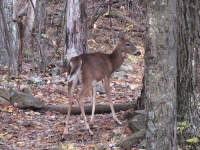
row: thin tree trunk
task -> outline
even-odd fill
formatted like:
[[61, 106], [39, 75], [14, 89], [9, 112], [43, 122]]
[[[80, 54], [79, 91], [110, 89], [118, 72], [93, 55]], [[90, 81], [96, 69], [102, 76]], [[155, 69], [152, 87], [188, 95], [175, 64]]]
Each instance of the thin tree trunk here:
[[67, 11], [67, 20], [66, 39], [66, 46], [65, 46], [67, 53], [67, 61], [68, 61], [73, 57], [80, 54], [85, 53], [88, 51], [87, 40], [87, 16], [86, 12], [87, 6], [87, 2], [84, 0], [76, 0], [72, 1], [68, 0]]
[[42, 44], [41, 36], [42, 32], [41, 34], [42, 26], [42, 1], [39, 1], [38, 8], [38, 17], [36, 17], [36, 21], [38, 22], [38, 33], [36, 37], [36, 38], [38, 45], [39, 52], [41, 60], [40, 64], [41, 66], [41, 70], [45, 75], [47, 64], [47, 59], [46, 61], [45, 51]]
[[[4, 1], [2, 0], [1, 2], [0, 0], [1, 10], [0, 9], [2, 21], [3, 26], [3, 30], [2, 30], [5, 37], [4, 42], [5, 45], [8, 52], [9, 58], [9, 69], [12, 69], [12, 73], [16, 75], [16, 76], [18, 75], [18, 71], [17, 54], [17, 49], [16, 40], [17, 42], [16, 33], [16, 27], [14, 23], [13, 22], [9, 22], [6, 20], [11, 20], [11, 19], [15, 13], [15, 9], [11, 9], [8, 4], [15, 5], [15, 1], [8, 1], [10, 0]], [[9, 70], [9, 76], [11, 72]]]

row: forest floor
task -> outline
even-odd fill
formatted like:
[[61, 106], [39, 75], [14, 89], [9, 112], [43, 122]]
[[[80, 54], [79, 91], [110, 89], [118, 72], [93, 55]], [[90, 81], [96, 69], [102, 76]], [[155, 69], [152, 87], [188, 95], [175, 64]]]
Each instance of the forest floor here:
[[[83, 119], [81, 115], [71, 115], [70, 119], [69, 130], [70, 134], [63, 140], [61, 139], [65, 124], [66, 115], [55, 112], [47, 112], [28, 110], [23, 110], [19, 109], [14, 106], [9, 106], [2, 104], [0, 106], [0, 149], [5, 150], [45, 150], [54, 149], [56, 150], [60, 148], [67, 149], [93, 149], [96, 144], [103, 143], [109, 143], [109, 147], [117, 147], [114, 149], [119, 149], [118, 144], [119, 140], [126, 136], [128, 136], [132, 134], [128, 127], [129, 118], [126, 117], [127, 112], [133, 113], [133, 109], [126, 111], [122, 111], [117, 113], [118, 118], [123, 122], [123, 125], [118, 125], [112, 118], [112, 114], [95, 114], [95, 118], [94, 123], [91, 129], [94, 133], [94, 136], [90, 136], [87, 131], [84, 130], [85, 128]], [[122, 79], [119, 81], [113, 78], [111, 83], [112, 91], [112, 98], [114, 103], [121, 103], [136, 102], [137, 97], [140, 95], [140, 91], [142, 87], [142, 68], [138, 66], [134, 73], [128, 74], [128, 78]], [[43, 88], [39, 88], [35, 85], [30, 86], [32, 94], [36, 97], [40, 98], [46, 105], [50, 105], [65, 104], [68, 98], [67, 93], [67, 87], [59, 85], [46, 83]], [[105, 94], [102, 95], [98, 94], [97, 97], [97, 103], [104, 103], [108, 104], [107, 98]], [[17, 79], [13, 80], [13, 85], [20, 82], [20, 85], [26, 84], [26, 80], [28, 76], [23, 75], [23, 79]], [[124, 90], [120, 90], [116, 88], [112, 85], [121, 85], [125, 86]], [[85, 100], [86, 103], [91, 104], [91, 93]], [[87, 120], [89, 121], [91, 116], [87, 114]], [[45, 77], [50, 80], [54, 78], [51, 77]], [[78, 102], [74, 101], [74, 105]]]
[[[123, 137], [133, 134], [128, 127], [129, 118], [125, 117], [128, 111], [133, 112], [133, 109], [116, 113], [118, 117], [123, 123], [123, 125], [118, 125], [112, 118], [112, 114], [95, 114], [94, 125], [90, 128], [94, 132], [94, 136], [90, 136], [84, 129], [84, 123], [81, 115], [71, 115], [70, 119], [69, 130], [70, 134], [63, 140], [61, 139], [65, 124], [66, 115], [55, 112], [48, 112], [28, 110], [21, 110], [14, 106], [8, 106], [4, 104], [0, 104], [0, 150], [57, 150], [72, 149], [76, 150], [89, 149], [94, 149], [95, 145], [101, 143], [109, 143], [109, 147], [112, 149], [120, 149], [118, 143]], [[131, 64], [133, 69], [133, 71], [127, 74], [126, 78], [118, 79], [112, 77], [111, 82], [111, 88], [112, 98], [114, 103], [121, 103], [136, 102], [138, 96], [140, 96], [140, 91], [142, 87], [143, 69], [143, 58], [144, 52], [143, 37], [134, 37], [134, 33], [129, 33], [125, 34], [134, 42], [136, 46], [143, 54], [139, 57], [135, 57]], [[67, 86], [55, 84], [51, 82], [54, 78], [50, 76], [46, 76], [37, 72], [37, 75], [46, 81], [45, 84], [40, 87], [36, 85], [29, 85], [32, 95], [42, 100], [45, 105], [53, 105], [64, 104], [68, 101]], [[114, 46], [113, 42], [110, 38], [110, 32], [108, 35], [108, 30], [93, 29], [90, 32], [88, 41], [90, 52], [99, 51], [110, 53]], [[26, 71], [25, 71], [18, 77], [10, 81], [19, 91], [22, 90], [23, 86], [27, 84], [27, 78], [31, 77], [31, 72], [26, 70], [29, 68], [30, 64], [24, 62], [23, 64]], [[97, 94], [97, 103], [108, 103], [106, 95]], [[102, 17], [97, 23], [101, 22], [103, 24], [109, 23], [111, 19]], [[91, 94], [85, 99], [85, 103], [90, 104], [91, 102]], [[4, 76], [1, 76], [0, 82], [4, 82]], [[90, 120], [91, 115], [87, 115], [87, 120]], [[65, 76], [61, 74], [60, 78], [65, 78]], [[113, 19], [112, 21], [117, 24], [117, 21]], [[137, 144], [133, 149], [137, 150]], [[75, 100], [73, 104], [78, 104]], [[119, 86], [123, 87], [118, 88]]]

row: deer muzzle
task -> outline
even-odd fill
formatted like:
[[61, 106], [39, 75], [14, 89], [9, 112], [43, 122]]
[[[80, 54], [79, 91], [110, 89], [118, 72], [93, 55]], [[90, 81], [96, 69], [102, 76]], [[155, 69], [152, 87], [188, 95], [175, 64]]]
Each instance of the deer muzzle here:
[[141, 54], [141, 53], [138, 49], [134, 54], [136, 56], [142, 55]]

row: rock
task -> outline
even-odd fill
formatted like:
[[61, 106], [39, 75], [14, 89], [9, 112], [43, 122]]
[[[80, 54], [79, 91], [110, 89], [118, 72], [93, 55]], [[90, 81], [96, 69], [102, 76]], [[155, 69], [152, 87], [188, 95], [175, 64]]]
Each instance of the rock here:
[[133, 118], [134, 114], [135, 113], [131, 112], [129, 110], [127, 111], [123, 114], [123, 120], [129, 119], [127, 120], [129, 120]]
[[10, 94], [8, 91], [9, 90], [4, 89], [0, 89], [0, 97], [2, 97], [7, 100], [10, 100], [11, 95]]
[[38, 109], [43, 107], [44, 105], [40, 100], [26, 93], [16, 92], [15, 91], [11, 97], [11, 102], [12, 104], [17, 103], [18, 103], [18, 108], [25, 109]]
[[119, 79], [123, 78], [126, 78], [127, 76], [126, 72], [122, 71], [118, 71], [120, 72], [115, 72], [114, 75], [116, 78], [121, 78]]
[[24, 92], [22, 93], [26, 93], [30, 95], [31, 95], [31, 92], [28, 85], [25, 85], [22, 91]]
[[9, 101], [2, 97], [0, 97], [0, 103], [2, 103], [6, 104], [10, 106], [11, 104]]
[[50, 76], [51, 74], [53, 78], [54, 77], [61, 74], [62, 72], [62, 70], [58, 67], [53, 67], [50, 72]]
[[105, 94], [105, 90], [103, 86], [100, 84], [98, 84], [96, 88], [96, 92], [99, 92], [101, 94]]
[[120, 84], [118, 84], [114, 86], [116, 89], [122, 89], [126, 88], [127, 89], [126, 87]]
[[53, 146], [49, 149], [52, 150], [66, 150], [66, 149], [59, 146]]
[[143, 149], [145, 149], [146, 145], [146, 140], [144, 139], [138, 146], [138, 148]]
[[124, 62], [118, 70], [118, 71], [131, 72], [133, 71], [133, 68], [130, 62], [125, 60]]
[[96, 144], [94, 147], [94, 150], [105, 150], [109, 149], [109, 145], [106, 143], [98, 143], [100, 144]]
[[31, 76], [31, 77], [27, 79], [27, 83], [30, 84], [35, 84], [42, 83], [43, 80], [39, 77], [37, 76]]
[[145, 110], [145, 109], [141, 110], [138, 110], [134, 111], [135, 113], [140, 114], [146, 115], [147, 113]]
[[52, 81], [49, 83], [54, 84], [59, 85], [57, 84], [62, 85], [66, 85], [65, 78], [58, 76], [54, 76], [56, 77], [52, 77]]
[[6, 89], [0, 89], [0, 103], [5, 103], [3, 104], [11, 105], [10, 101], [9, 103], [11, 95], [10, 94]]
[[123, 138], [120, 143], [120, 146], [124, 148], [130, 148], [134, 146], [135, 144], [139, 144], [141, 140], [143, 140], [144, 139], [146, 134], [146, 130], [144, 129], [143, 129], [139, 131], [134, 133], [133, 135]]
[[135, 115], [131, 120], [128, 125], [129, 128], [133, 133], [138, 131], [142, 129], [147, 129], [146, 126], [145, 115], [139, 114], [137, 115]]

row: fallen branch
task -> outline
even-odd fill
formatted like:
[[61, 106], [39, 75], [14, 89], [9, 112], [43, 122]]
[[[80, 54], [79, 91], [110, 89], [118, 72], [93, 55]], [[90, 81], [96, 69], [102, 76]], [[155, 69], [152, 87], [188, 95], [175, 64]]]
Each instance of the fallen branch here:
[[[111, 30], [111, 28], [115, 31], [121, 31], [122, 29], [123, 28], [113, 26], [111, 27], [107, 25], [99, 24], [96, 26], [100, 29]], [[132, 27], [134, 28], [130, 28], [129, 31], [133, 31], [134, 33], [134, 35], [141, 37], [145, 36], [144, 35], [144, 30], [140, 28], [136, 27]]]
[[[47, 105], [42, 108], [42, 111], [53, 111], [60, 112], [62, 114], [67, 114], [68, 107], [67, 106], [59, 105]], [[130, 103], [117, 103], [112, 105], [114, 105], [114, 108], [116, 112], [121, 111], [125, 111], [129, 109], [136, 108], [136, 104]], [[95, 112], [96, 114], [103, 113], [109, 113], [111, 112], [110, 107], [108, 104], [97, 104], [96, 107]], [[79, 106], [80, 105], [73, 105], [72, 108], [71, 114], [81, 114], [81, 112]], [[91, 114], [92, 110], [92, 105], [90, 104], [86, 104], [85, 106], [84, 104], [85, 113], [87, 114]]]
[[136, 27], [138, 29], [137, 32], [140, 31], [142, 32], [145, 31], [145, 27], [141, 25], [139, 25], [136, 21], [131, 18], [124, 15], [118, 11], [112, 11], [112, 13], [111, 11], [109, 15], [114, 18], [118, 18], [127, 23], [133, 24], [135, 28]]

